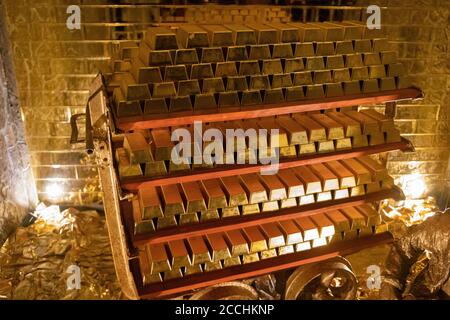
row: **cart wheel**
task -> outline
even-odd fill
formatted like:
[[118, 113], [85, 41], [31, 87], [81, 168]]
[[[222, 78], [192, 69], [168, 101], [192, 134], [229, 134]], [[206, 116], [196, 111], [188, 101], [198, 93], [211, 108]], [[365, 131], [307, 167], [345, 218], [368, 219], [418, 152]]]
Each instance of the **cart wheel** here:
[[201, 290], [190, 297], [190, 300], [258, 300], [258, 294], [254, 288], [248, 285], [244, 284], [240, 282], [227, 282], [212, 286], [211, 286]]
[[323, 262], [305, 265], [296, 269], [287, 280], [286, 288], [284, 296], [286, 300], [352, 300], [356, 297], [357, 287], [357, 281], [350, 264], [344, 257], [337, 257]]

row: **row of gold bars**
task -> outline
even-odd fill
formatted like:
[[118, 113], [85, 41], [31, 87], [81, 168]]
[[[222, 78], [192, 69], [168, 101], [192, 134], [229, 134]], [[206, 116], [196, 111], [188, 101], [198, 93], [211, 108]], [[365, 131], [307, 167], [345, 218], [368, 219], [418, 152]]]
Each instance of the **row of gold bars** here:
[[236, 216], [271, 212], [286, 208], [358, 196], [392, 188], [394, 184], [385, 167], [375, 160], [368, 156], [328, 162], [279, 170], [277, 174], [271, 175], [262, 175], [258, 173], [254, 173], [197, 181], [153, 187], [141, 187], [133, 204], [134, 234], [150, 233], [159, 229]]
[[144, 285], [156, 282], [160, 282], [201, 272], [206, 272], [243, 264], [254, 262], [278, 256], [307, 250], [343, 240], [349, 240], [387, 231], [387, 226], [372, 205], [365, 204], [355, 207], [349, 207], [317, 214], [312, 216], [259, 225], [230, 231], [191, 237], [180, 240], [175, 240], [165, 243], [145, 245], [139, 248], [139, 261]]
[[[338, 112], [334, 111], [323, 113], [295, 114], [291, 116], [284, 116], [238, 121], [215, 123], [202, 126], [203, 130], [210, 128], [217, 128], [226, 136], [226, 129], [241, 129], [245, 131], [249, 129], [266, 129], [268, 133], [267, 144], [270, 149], [272, 140], [277, 138], [280, 158], [293, 158], [316, 153], [324, 153], [360, 147], [371, 146], [400, 141], [400, 135], [392, 119], [372, 109], [359, 111], [351, 110]], [[116, 159], [118, 163], [120, 177], [143, 176], [154, 177], [176, 172], [212, 167], [213, 165], [192, 157], [187, 164], [176, 164], [171, 161], [171, 155], [174, 143], [171, 139], [172, 131], [168, 128], [148, 130], [142, 130], [124, 135], [123, 148], [116, 148]], [[245, 139], [244, 150], [230, 154], [226, 153], [226, 141], [224, 141], [224, 157], [228, 159], [232, 158], [233, 163], [255, 163], [256, 159], [265, 157], [250, 145], [249, 139]], [[191, 142], [192, 155], [201, 154], [209, 142], [203, 142], [203, 149], [196, 141]], [[191, 133], [192, 140], [195, 134], [194, 127], [186, 127]], [[271, 129], [278, 129], [278, 135], [270, 136]], [[235, 150], [238, 145], [238, 138], [234, 138]]]

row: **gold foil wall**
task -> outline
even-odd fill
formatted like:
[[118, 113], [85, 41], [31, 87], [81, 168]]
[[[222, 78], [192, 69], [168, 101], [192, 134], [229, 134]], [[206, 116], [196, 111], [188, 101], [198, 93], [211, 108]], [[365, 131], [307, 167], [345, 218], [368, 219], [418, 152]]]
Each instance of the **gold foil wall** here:
[[[449, 151], [448, 136], [447, 110], [449, 103], [448, 91], [450, 70], [447, 57], [449, 53], [448, 26], [448, 2], [444, 0], [399, 0], [359, 1], [353, 6], [293, 7], [289, 6], [183, 5], [154, 5], [160, 1], [145, 0], [137, 1], [123, 1], [118, 5], [102, 0], [34, 0], [4, 0], [14, 56], [16, 71], [28, 142], [39, 195], [43, 199], [73, 203], [88, 203], [100, 200], [101, 195], [95, 167], [87, 162], [82, 152], [70, 148], [69, 142], [70, 132], [69, 119], [71, 114], [83, 112], [87, 97], [88, 85], [99, 70], [108, 72], [108, 60], [119, 40], [138, 39], [143, 30], [153, 22], [244, 22], [257, 20], [287, 21], [293, 16], [309, 21], [344, 19], [361, 19], [365, 15], [367, 4], [379, 4], [382, 8], [382, 26], [388, 30], [389, 38], [397, 44], [401, 62], [407, 66], [407, 73], [413, 75], [414, 83], [425, 90], [425, 101], [400, 105], [397, 112], [397, 124], [407, 138], [411, 139], [418, 151], [413, 154], [393, 153], [388, 164], [391, 174], [398, 178], [402, 174], [417, 173], [425, 180], [428, 191], [435, 191], [444, 186], [446, 168]], [[81, 10], [81, 30], [70, 30], [66, 27], [67, 7], [73, 4], [79, 5]], [[374, 106], [380, 109], [384, 106]]]

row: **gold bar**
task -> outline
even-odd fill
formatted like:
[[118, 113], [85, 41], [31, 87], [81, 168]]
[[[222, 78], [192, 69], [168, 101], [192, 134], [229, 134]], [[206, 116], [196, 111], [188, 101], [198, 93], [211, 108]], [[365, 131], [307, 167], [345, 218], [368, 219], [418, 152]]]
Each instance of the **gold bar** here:
[[186, 67], [185, 65], [170, 65], [172, 66], [167, 66], [165, 67], [164, 76], [164, 81], [167, 82], [173, 82], [178, 81], [187, 80], [188, 78]]
[[281, 209], [294, 207], [297, 206], [297, 199], [295, 198], [288, 198], [286, 199], [282, 199], [281, 202], [280, 207]]
[[354, 48], [355, 52], [361, 52], [368, 53], [372, 51], [372, 44], [370, 40], [368, 39], [356, 39], [354, 42]]
[[173, 279], [180, 278], [184, 275], [183, 274], [181, 270], [182, 269], [174, 269], [170, 271], [166, 271], [162, 274], [164, 274], [163, 279], [164, 277], [164, 281], [165, 281]]
[[199, 94], [195, 95], [194, 100], [194, 110], [210, 109], [214, 109], [218, 106], [217, 105], [214, 94], [212, 93], [207, 93], [203, 94]]
[[150, 147], [145, 138], [141, 133], [129, 133], [125, 134], [123, 146], [124, 148], [130, 156], [130, 160], [132, 164], [136, 164], [140, 163], [151, 162], [153, 158], [150, 151]]
[[328, 83], [332, 82], [332, 78], [331, 71], [329, 70], [320, 70], [313, 72], [313, 80], [314, 84], [319, 84]]
[[134, 220], [134, 234], [137, 235], [137, 234], [150, 233], [155, 231], [155, 227], [152, 220], [143, 220], [142, 218], [142, 214], [138, 199], [134, 199], [136, 200], [132, 200], [133, 222]]
[[250, 45], [249, 47], [248, 45], [249, 51], [248, 58], [252, 60], [269, 59], [271, 59], [271, 55], [270, 50], [268, 45]]
[[342, 162], [354, 175], [356, 179], [356, 183], [357, 185], [361, 185], [372, 182], [372, 176], [369, 170], [363, 165], [358, 161], [355, 159], [343, 159]]
[[326, 134], [327, 140], [341, 139], [344, 138], [344, 133], [343, 126], [332, 118], [330, 117], [326, 114], [311, 114], [313, 115], [309, 116], [326, 129]]
[[278, 227], [276, 223], [268, 223], [260, 226], [262, 231], [265, 236], [266, 240], [268, 243], [270, 249], [276, 248], [285, 245], [285, 240], [282, 232]]
[[210, 251], [212, 256], [212, 261], [217, 261], [229, 258], [231, 255], [227, 244], [224, 238], [224, 234], [222, 233], [213, 233], [215, 234], [210, 234], [206, 235], [206, 237], [210, 247]]
[[341, 162], [337, 161], [330, 161], [325, 163], [326, 166], [338, 177], [339, 181], [340, 188], [348, 188], [356, 186], [356, 181], [355, 177], [351, 171], [344, 166]]
[[225, 240], [229, 245], [230, 248], [231, 246], [231, 252], [232, 256], [234, 256], [245, 255], [249, 253], [249, 245], [241, 232], [242, 231], [235, 229], [237, 230], [231, 230], [226, 232]]
[[265, 25], [261, 23], [247, 23], [246, 25], [251, 28], [255, 30], [256, 38], [258, 44], [272, 44], [278, 42], [278, 37], [277, 30], [269, 25]]
[[351, 188], [350, 189], [350, 196], [352, 197], [362, 195], [366, 194], [365, 193], [365, 186], [363, 185], [358, 185], [358, 186]]
[[270, 84], [269, 77], [266, 75], [250, 75], [250, 83], [249, 87], [250, 89], [269, 90], [270, 88]]
[[380, 183], [380, 181], [374, 181], [374, 182], [367, 184], [366, 185], [366, 193], [370, 193], [377, 192], [381, 190]]
[[168, 244], [171, 260], [172, 269], [177, 269], [181, 267], [187, 267], [191, 265], [191, 263], [188, 251], [183, 240], [175, 240], [168, 242]]
[[325, 94], [328, 98], [329, 97], [343, 96], [344, 94], [343, 88], [341, 83], [326, 83], [325, 86]]
[[[303, 59], [298, 57], [297, 58], [285, 59], [284, 64], [284, 73], [289, 73], [296, 72], [304, 70], [304, 66]], [[283, 73], [283, 70], [280, 72], [278, 73]]]
[[200, 222], [215, 220], [219, 220], [220, 218], [219, 213], [217, 209], [211, 209], [209, 210], [200, 212]]
[[226, 49], [227, 51], [226, 56], [226, 60], [229, 61], [240, 61], [249, 59], [246, 48], [245, 46], [234, 46], [232, 47], [227, 47]]
[[350, 70], [347, 68], [342, 68], [340, 69], [336, 69], [332, 70], [332, 77], [334, 82], [338, 82], [349, 81], [351, 80], [350, 74]]
[[225, 47], [234, 45], [232, 31], [228, 29], [222, 25], [202, 25], [202, 28], [206, 30], [208, 34], [210, 45], [214, 47], [216, 46], [219, 47]]
[[360, 213], [360, 212], [353, 207], [346, 207], [339, 210], [350, 220], [351, 224], [351, 230], [361, 229], [362, 228], [366, 226], [367, 226], [365, 216]]
[[160, 272], [168, 271], [172, 269], [171, 268], [167, 254], [164, 244], [152, 244], [154, 245], [149, 245], [145, 246], [146, 252], [150, 262], [151, 267], [151, 273], [154, 274]]
[[143, 220], [146, 220], [163, 216], [161, 205], [157, 190], [155, 187], [146, 187], [144, 188], [142, 187], [138, 189], [138, 195], [141, 211], [141, 216]]
[[200, 91], [199, 81], [197, 80], [184, 80], [178, 82], [178, 89], [177, 91], [179, 96], [186, 96], [191, 95], [198, 94], [202, 91]]
[[209, 41], [207, 32], [199, 26], [192, 24], [180, 24], [177, 30], [177, 37], [179, 42], [183, 48], [194, 48], [209, 47]]
[[308, 166], [317, 176], [321, 181], [322, 185], [322, 190], [325, 191], [335, 190], [339, 189], [339, 181], [335, 174], [323, 164], [322, 163], [318, 163], [313, 165]]
[[301, 86], [292, 86], [294, 87], [289, 87], [285, 88], [285, 100], [289, 102], [290, 101], [295, 101], [300, 100], [304, 98], [304, 94], [303, 87]]
[[306, 194], [308, 195], [301, 196], [299, 199], [299, 203], [300, 207], [302, 205], [310, 204], [315, 202], [315, 195], [313, 194]]
[[342, 112], [337, 112], [333, 111], [327, 113], [327, 116], [333, 119], [342, 125], [344, 129], [345, 137], [350, 137], [357, 136], [361, 135], [361, 127], [360, 123], [353, 119], [347, 116]]
[[203, 272], [202, 268], [200, 264], [196, 264], [194, 265], [190, 265], [192, 266], [185, 267], [184, 276], [193, 275], [191, 274], [201, 273]]
[[299, 167], [292, 168], [292, 169], [298, 178], [302, 181], [304, 186], [306, 185], [305, 192], [307, 194], [311, 194], [315, 193], [322, 192], [322, 185], [319, 177], [316, 176], [308, 167], [309, 166], [301, 166]]
[[233, 41], [235, 45], [249, 45], [256, 44], [256, 42], [257, 44], [255, 31], [250, 28], [246, 27], [242, 25], [234, 24], [227, 24], [224, 26], [232, 31], [232, 33]]
[[343, 213], [338, 210], [332, 210], [334, 211], [329, 211], [325, 213], [326, 215], [332, 222], [334, 224], [335, 232], [338, 233], [345, 231], [349, 231], [351, 228], [351, 222]]
[[344, 81], [343, 84], [344, 94], [346, 95], [350, 95], [359, 94], [361, 91], [361, 89], [359, 81], [355, 80], [350, 80], [352, 81]]
[[280, 230], [283, 232], [285, 239], [285, 244], [290, 245], [302, 242], [303, 240], [302, 232], [301, 231], [298, 227], [293, 221], [294, 220], [286, 220], [278, 222]]
[[[196, 49], [177, 49], [175, 55], [175, 64], [178, 65], [191, 64], [195, 64], [199, 63], [199, 62]], [[222, 57], [223, 59], [223, 54], [221, 50], [220, 49], [220, 53], [222, 53]]]
[[172, 58], [169, 50], [153, 50], [145, 43], [141, 42], [139, 49], [139, 57], [142, 62], [145, 66], [160, 66], [169, 65], [173, 64]]
[[303, 236], [303, 241], [309, 241], [314, 239], [319, 238], [319, 231], [318, 229], [312, 220], [308, 217], [304, 217], [300, 218], [296, 218], [295, 221], [296, 224], [302, 232]]
[[221, 217], [223, 218], [235, 216], [239, 216], [240, 214], [239, 207], [235, 206], [237, 207], [227, 207], [222, 209], [222, 212]]
[[268, 249], [267, 244], [267, 243], [264, 236], [261, 232], [257, 226], [252, 226], [243, 229], [243, 232], [246, 238], [250, 244], [250, 253], [254, 253]]
[[212, 93], [221, 92], [225, 91], [225, 89], [223, 81], [221, 77], [217, 77], [219, 78], [213, 78], [203, 79], [202, 84], [202, 93]]
[[307, 42], [303, 43], [297, 42], [296, 44], [295, 42], [294, 55], [296, 57], [311, 57], [315, 56], [315, 52], [314, 47], [312, 42]]
[[245, 61], [242, 61], [238, 62], [238, 73], [240, 76], [259, 75], [260, 73], [260, 69], [259, 65], [258, 60], [249, 60]]
[[173, 227], [177, 226], [177, 222], [175, 216], [171, 215], [173, 216], [166, 216], [157, 218], [157, 228], [158, 230], [166, 228]]
[[326, 56], [335, 55], [335, 50], [334, 43], [330, 41], [325, 41], [327, 42], [316, 42], [315, 45], [315, 52], [316, 56]]
[[367, 109], [359, 111], [362, 113], [380, 122], [380, 127], [382, 132], [386, 132], [388, 131], [395, 130], [394, 120], [393, 119], [382, 114], [372, 109]]
[[226, 90], [229, 91], [243, 91], [248, 89], [248, 85], [245, 76], [228, 76], [226, 79]]
[[277, 252], [276, 249], [268, 249], [270, 250], [265, 250], [260, 252], [260, 256], [261, 260], [262, 260], [270, 258], [275, 257], [277, 256]]
[[370, 117], [360, 112], [354, 111], [355, 110], [351, 110], [349, 111], [344, 111], [344, 114], [358, 122], [359, 122], [362, 128], [362, 133], [366, 135], [367, 134], [377, 133], [380, 132], [378, 121], [377, 121]]
[[367, 80], [363, 80], [363, 82], [362, 89], [363, 93], [368, 93], [375, 92], [379, 91], [378, 82], [378, 80], [376, 79], [365, 79]]
[[297, 146], [299, 147], [298, 153], [299, 155], [306, 154], [312, 154], [316, 153], [316, 146], [314, 142], [312, 143], [310, 143]]
[[378, 225], [382, 223], [382, 219], [381, 215], [377, 212], [373, 206], [369, 204], [362, 204], [364, 205], [357, 206], [356, 209], [360, 212], [366, 217], [368, 226], [374, 226]]
[[277, 200], [281, 200], [287, 198], [286, 190], [283, 184], [278, 178], [276, 175], [260, 175], [260, 178], [262, 182], [267, 189], [269, 189], [269, 197], [270, 201]]
[[331, 236], [335, 234], [335, 228], [333, 222], [329, 219], [327, 217], [324, 213], [320, 213], [310, 216], [311, 220], [318, 226], [319, 230], [320, 238], [325, 238]]
[[320, 141], [316, 144], [318, 144], [318, 153], [323, 153], [334, 152], [334, 141], [332, 140], [328, 141]]
[[283, 69], [281, 61], [281, 59], [267, 59], [262, 61], [262, 70], [261, 70], [263, 75], [281, 74], [283, 73]]
[[139, 262], [140, 270], [142, 278], [143, 285], [147, 285], [153, 283], [161, 282], [162, 278], [160, 273], [151, 274], [150, 269], [150, 264], [149, 264], [147, 256], [145, 252], [140, 251], [139, 254]]
[[189, 246], [188, 251], [190, 251], [191, 259], [191, 263], [194, 264], [199, 264], [211, 261], [211, 257], [207, 247], [202, 237], [200, 236], [194, 236], [196, 237], [191, 237], [187, 238], [187, 241]]
[[229, 258], [228, 258], [223, 261], [223, 267], [225, 268], [241, 264], [241, 260], [240, 260], [239, 256], [233, 256]]
[[131, 164], [129, 158], [125, 149], [123, 148], [117, 148], [116, 151], [116, 159], [118, 163], [119, 171], [119, 176], [120, 178], [124, 177], [137, 176], [142, 176], [142, 170], [139, 164]]
[[191, 68], [190, 79], [199, 79], [212, 78], [213, 76], [213, 70], [211, 64], [212, 63], [202, 63], [198, 64], [193, 64]]
[[292, 81], [290, 74], [274, 74], [269, 77], [270, 80], [271, 78], [271, 87], [274, 89], [279, 88], [284, 88], [293, 86]]
[[181, 183], [184, 199], [185, 201], [186, 213], [191, 213], [198, 212], [206, 210], [206, 205], [202, 193], [199, 183], [196, 181], [191, 182]]
[[272, 52], [272, 58], [281, 58], [285, 59], [289, 58], [293, 58], [293, 54], [292, 47], [290, 44], [286, 43], [280, 43], [278, 44], [274, 44], [271, 46]]
[[226, 107], [239, 106], [240, 104], [238, 93], [235, 91], [232, 91], [228, 92], [223, 92], [219, 93], [218, 106], [221, 107]]
[[240, 178], [242, 182], [243, 186], [247, 193], [247, 198], [249, 199], [249, 203], [252, 204], [260, 203], [268, 200], [267, 194], [266, 190], [259, 180], [257, 174], [247, 174], [245, 175], [241, 175]]
[[160, 83], [152, 83], [152, 90], [153, 98], [164, 98], [171, 97], [176, 95], [176, 91], [175, 86], [173, 82], [164, 82]]
[[245, 264], [259, 261], [259, 257], [258, 253], [251, 253], [253, 254], [244, 255], [243, 258], [243, 264]]
[[250, 91], [245, 91], [241, 93], [241, 104], [242, 106], [251, 105], [255, 105], [260, 104], [262, 103], [262, 99], [261, 95], [260, 90], [248, 90]]
[[310, 71], [302, 71], [298, 72], [294, 72], [293, 75], [293, 84], [294, 86], [307, 85], [313, 84], [312, 76], [312, 72]]
[[397, 53], [394, 51], [381, 51], [380, 53], [381, 63], [384, 65], [393, 64], [397, 63]]
[[372, 48], [374, 52], [378, 52], [382, 51], [389, 50], [389, 44], [388, 39], [384, 38], [380, 38], [376, 39], [372, 39]]
[[309, 250], [311, 249], [311, 245], [310, 241], [305, 241], [307, 242], [304, 242], [296, 244], [295, 248], [296, 252], [299, 252]]
[[349, 197], [349, 189], [347, 188], [343, 188], [345, 189], [341, 189], [333, 191], [333, 199], [335, 200], [347, 198]]
[[260, 213], [260, 209], [258, 203], [254, 203], [256, 204], [250, 204], [242, 205], [242, 215], [246, 215]]
[[[222, 49], [221, 47], [205, 47], [201, 49], [201, 63], [221, 63], [225, 61]], [[198, 59], [197, 62], [189, 62], [192, 63], [198, 63]]]
[[292, 26], [285, 23], [277, 22], [269, 22], [265, 23], [265, 24], [272, 27], [276, 29], [278, 33], [278, 38], [281, 42], [285, 43], [298, 42], [299, 38], [299, 34], [298, 29]]
[[202, 180], [201, 182], [202, 186], [202, 190], [206, 200], [208, 209], [214, 209], [223, 208], [227, 206], [227, 202], [225, 194], [221, 187], [220, 181], [216, 179], [211, 179], [209, 180]]
[[142, 113], [141, 107], [139, 101], [126, 101], [126, 100], [122, 92], [121, 88], [115, 88], [113, 91], [113, 100], [115, 105], [117, 116], [118, 117], [127, 117], [141, 115]]
[[264, 104], [273, 104], [282, 103], [284, 100], [283, 90], [280, 88], [276, 88], [274, 89], [268, 89], [264, 91]]
[[344, 21], [341, 22], [324, 22], [327, 24], [333, 24], [341, 26], [344, 28], [345, 34], [344, 39], [348, 40], [361, 39], [363, 38], [365, 25], [360, 25], [354, 24], [350, 22]]
[[310, 25], [313, 25], [318, 27], [324, 30], [324, 40], [327, 41], [337, 41], [344, 40], [345, 36], [345, 30], [343, 26], [337, 24], [331, 23], [320, 23], [312, 22], [314, 23], [310, 23]]
[[192, 105], [191, 100], [189, 96], [178, 96], [176, 97], [171, 97], [170, 99], [169, 110], [170, 112], [187, 111], [191, 111], [192, 109]]
[[362, 156], [356, 159], [371, 171], [373, 179], [377, 181], [382, 180], [389, 177], [387, 170], [384, 166], [377, 161], [373, 159], [369, 156]]
[[186, 213], [180, 215], [179, 222], [180, 225], [185, 225], [198, 223], [199, 221], [197, 213]]
[[364, 66], [361, 53], [357, 53], [353, 54], [349, 54], [345, 55], [345, 67], [348, 68], [362, 67]]
[[262, 205], [262, 211], [265, 212], [274, 211], [279, 210], [278, 201], [270, 201], [266, 202], [263, 202]]
[[302, 182], [295, 174], [291, 169], [281, 169], [283, 170], [279, 170], [277, 175], [279, 179], [283, 182], [287, 189], [287, 197], [290, 198], [295, 198], [301, 196], [303, 196], [305, 193], [304, 187]]
[[284, 246], [277, 248], [278, 255], [283, 255], [293, 253], [295, 252], [294, 247], [293, 245], [287, 245], [285, 246]]
[[331, 191], [327, 191], [325, 192], [321, 192], [316, 194], [316, 202], [320, 202], [332, 200], [332, 195]]
[[326, 69], [325, 68], [324, 58], [320, 56], [318, 57], [308, 57], [306, 58], [306, 62], [305, 69], [308, 70], [314, 71]]
[[380, 56], [378, 52], [373, 52], [375, 53], [364, 53], [363, 56], [363, 60], [365, 65], [367, 66], [380, 65], [381, 63]]
[[139, 58], [137, 58], [132, 60], [131, 68], [130, 71], [132, 74], [137, 83], [141, 84], [145, 84], [158, 82], [162, 82], [162, 78], [161, 74], [160, 69], [159, 67], [149, 67], [145, 66]]
[[355, 67], [351, 68], [351, 80], [365, 80], [369, 78], [368, 67]]
[[298, 28], [299, 34], [299, 42], [309, 42], [316, 41], [320, 42], [325, 40], [325, 30], [313, 24], [307, 23], [288, 23], [294, 27]]
[[332, 56], [328, 56], [324, 59], [326, 59], [326, 68], [329, 69], [337, 69], [344, 68], [345, 65], [343, 56], [341, 55], [330, 55]]
[[324, 127], [323, 127], [308, 116], [297, 114], [293, 114], [293, 119], [297, 122], [308, 131], [308, 136], [309, 142], [322, 141], [326, 140], [326, 132]]
[[161, 27], [149, 27], [145, 33], [144, 41], [148, 45], [150, 49], [158, 50], [178, 49], [177, 38], [175, 32], [167, 28]]
[[152, 153], [157, 161], [164, 160], [171, 160], [171, 154], [173, 143], [171, 140], [170, 131], [167, 129], [154, 129], [150, 131], [152, 140], [151, 138], [152, 143], [150, 145], [152, 149]]
[[396, 88], [396, 86], [395, 77], [387, 77], [377, 80], [379, 81], [379, 85], [380, 91], [395, 90]]
[[314, 248], [322, 246], [325, 246], [327, 243], [327, 239], [325, 238], [317, 238], [319, 239], [314, 239], [312, 242], [312, 247]]
[[229, 61], [225, 62], [220, 62], [216, 63], [215, 76], [216, 77], [218, 77], [237, 76], [237, 70], [236, 63], [233, 61]]
[[183, 214], [185, 211], [183, 206], [183, 202], [179, 190], [178, 185], [174, 184], [172, 185], [165, 185], [161, 186], [163, 203], [164, 203], [164, 214], [168, 216], [172, 216], [178, 214]]
[[208, 272], [211, 271], [218, 270], [222, 269], [222, 265], [220, 261], [216, 261], [212, 262], [206, 262], [204, 268], [204, 272]]

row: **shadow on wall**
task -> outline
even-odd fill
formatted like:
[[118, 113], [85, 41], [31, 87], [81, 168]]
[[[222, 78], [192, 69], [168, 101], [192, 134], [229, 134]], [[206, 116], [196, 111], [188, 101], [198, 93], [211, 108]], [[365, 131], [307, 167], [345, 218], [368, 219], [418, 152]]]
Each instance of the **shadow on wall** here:
[[17, 93], [9, 40], [8, 41], [3, 4], [0, 4], [0, 246], [5, 242], [7, 238], [21, 222], [25, 214], [35, 206], [37, 202], [37, 196], [34, 181], [31, 170], [27, 146], [25, 140], [22, 119], [21, 121], [19, 102]]

